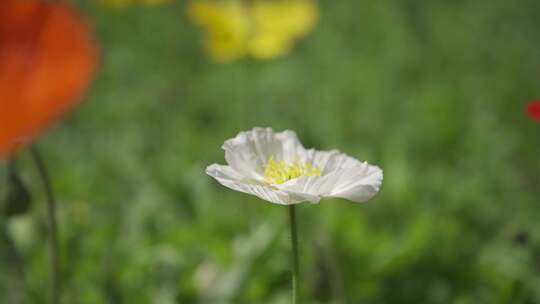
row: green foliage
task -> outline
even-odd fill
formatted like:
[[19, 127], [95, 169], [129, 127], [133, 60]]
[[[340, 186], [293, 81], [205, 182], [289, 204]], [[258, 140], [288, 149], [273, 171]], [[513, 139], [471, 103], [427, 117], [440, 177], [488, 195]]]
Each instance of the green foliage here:
[[1, 209], [0, 212], [0, 219], [5, 219], [26, 213], [31, 205], [31, 195], [26, 185], [16, 171], [15, 163], [12, 161], [7, 165], [9, 166], [6, 182], [6, 193], [0, 204]]
[[[224, 161], [221, 143], [241, 131], [260, 126], [295, 130], [307, 147], [339, 150], [382, 167], [386, 174], [381, 193], [367, 205], [334, 200], [298, 207], [303, 295], [306, 303], [452, 303], [457, 304], [540, 303], [540, 157], [539, 127], [522, 113], [525, 101], [540, 97], [540, 2], [534, 0], [416, 1], [322, 1], [318, 28], [288, 56], [268, 62], [244, 61], [221, 65], [211, 62], [202, 51], [199, 31], [186, 18], [184, 1], [157, 7], [134, 6], [123, 10], [100, 8], [81, 0], [79, 5], [94, 21], [102, 48], [102, 69], [83, 105], [40, 141], [58, 197], [64, 283], [64, 303], [77, 304], [106, 303], [289, 303], [289, 249], [286, 237], [287, 209], [260, 201], [253, 197], [225, 189], [203, 173], [207, 164]], [[38, 188], [31, 213], [9, 220], [7, 228], [24, 260], [26, 287], [33, 303], [44, 303], [47, 285], [46, 240], [43, 212], [43, 197]]]

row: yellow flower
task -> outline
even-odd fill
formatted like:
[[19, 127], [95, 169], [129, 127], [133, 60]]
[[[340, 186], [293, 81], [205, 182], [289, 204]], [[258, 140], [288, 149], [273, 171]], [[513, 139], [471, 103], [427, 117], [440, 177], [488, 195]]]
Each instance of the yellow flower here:
[[314, 0], [200, 0], [195, 0], [189, 3], [189, 14], [196, 24], [205, 29], [205, 47], [211, 57], [218, 61], [228, 61], [246, 56], [250, 56], [260, 59], [268, 59], [283, 55], [293, 47], [294, 42], [311, 31], [315, 25], [318, 15], [318, 8]]
[[130, 5], [136, 4], [149, 5], [158, 5], [170, 2], [170, 0], [97, 0], [97, 2], [101, 5], [111, 7], [126, 7]]

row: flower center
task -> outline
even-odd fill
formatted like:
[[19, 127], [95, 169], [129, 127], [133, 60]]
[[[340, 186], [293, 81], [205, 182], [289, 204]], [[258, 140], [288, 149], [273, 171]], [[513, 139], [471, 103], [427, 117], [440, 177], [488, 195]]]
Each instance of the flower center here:
[[281, 184], [287, 181], [303, 176], [321, 176], [321, 171], [318, 166], [314, 166], [310, 163], [306, 162], [300, 162], [296, 161], [292, 163], [288, 164], [284, 161], [276, 161], [271, 157], [268, 161], [265, 167], [264, 173], [265, 181], [271, 184]]

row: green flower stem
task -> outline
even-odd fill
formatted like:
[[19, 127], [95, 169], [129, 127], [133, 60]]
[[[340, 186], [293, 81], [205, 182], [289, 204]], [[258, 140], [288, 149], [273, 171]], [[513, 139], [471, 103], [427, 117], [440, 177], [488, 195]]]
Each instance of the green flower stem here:
[[32, 157], [37, 169], [45, 191], [47, 207], [47, 221], [49, 236], [49, 247], [50, 271], [50, 304], [58, 304], [59, 302], [61, 289], [60, 282], [60, 267], [59, 248], [58, 233], [56, 217], [56, 205], [47, 169], [43, 160], [36, 146], [32, 146], [30, 150]]
[[290, 235], [292, 252], [291, 267], [292, 265], [291, 271], [292, 293], [292, 304], [298, 304], [298, 294], [299, 296], [298, 288], [299, 266], [299, 262], [298, 239], [297, 235], [296, 212], [295, 205], [290, 205], [289, 208]]

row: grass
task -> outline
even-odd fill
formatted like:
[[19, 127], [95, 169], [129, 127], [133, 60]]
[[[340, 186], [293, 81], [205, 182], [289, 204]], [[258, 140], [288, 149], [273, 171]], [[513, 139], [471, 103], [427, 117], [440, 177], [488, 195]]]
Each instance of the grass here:
[[[360, 205], [340, 200], [323, 201], [318, 205], [299, 205], [298, 211], [303, 297], [314, 303], [540, 303], [540, 223], [540, 189], [539, 126], [526, 117], [522, 108], [527, 100], [540, 97], [540, 25], [538, 1], [392, 1], [321, 1], [321, 16], [316, 30], [286, 57], [264, 62], [246, 60], [228, 64], [212, 63], [201, 50], [199, 32], [185, 17], [185, 3], [181, 1], [158, 7], [133, 7], [118, 10], [95, 7], [91, 2], [78, 1], [79, 6], [95, 24], [103, 54], [100, 75], [81, 106], [40, 140], [58, 196], [64, 278], [64, 303], [289, 303], [287, 221], [285, 209], [224, 188], [203, 173], [207, 164], [223, 162], [222, 141], [256, 125], [295, 130], [308, 148], [337, 149], [384, 168], [385, 179], [381, 193], [370, 203]], [[21, 155], [22, 175], [32, 186], [35, 199], [32, 213], [10, 220], [7, 226], [25, 261], [26, 279], [32, 303], [44, 303], [47, 277], [43, 197], [26, 154]], [[10, 277], [5, 275], [0, 294], [7, 294]]]

